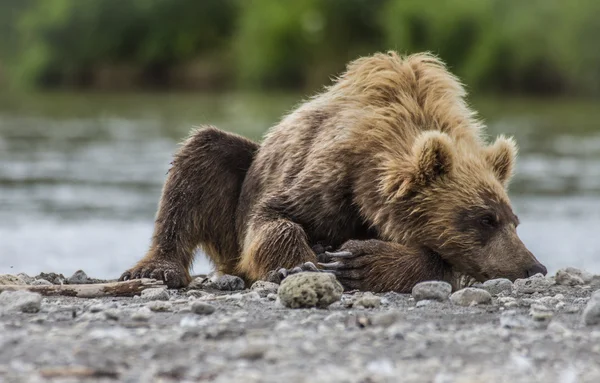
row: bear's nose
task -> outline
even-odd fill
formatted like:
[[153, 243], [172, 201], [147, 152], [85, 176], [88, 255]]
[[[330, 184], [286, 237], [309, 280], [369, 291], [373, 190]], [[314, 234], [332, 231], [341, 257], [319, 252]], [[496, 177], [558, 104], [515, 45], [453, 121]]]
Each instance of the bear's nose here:
[[543, 274], [544, 276], [547, 274], [547, 270], [545, 266], [540, 263], [538, 263], [526, 271], [527, 277], [530, 277], [539, 273]]

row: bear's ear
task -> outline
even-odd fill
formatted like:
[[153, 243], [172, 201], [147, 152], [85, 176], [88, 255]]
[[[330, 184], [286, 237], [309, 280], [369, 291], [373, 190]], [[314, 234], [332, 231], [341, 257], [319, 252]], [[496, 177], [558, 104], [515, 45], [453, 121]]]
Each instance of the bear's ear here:
[[491, 167], [493, 172], [501, 183], [506, 186], [512, 177], [514, 170], [517, 153], [518, 152], [516, 144], [513, 138], [509, 138], [504, 136], [499, 136], [493, 144], [485, 149], [485, 156], [487, 161]]
[[413, 154], [414, 168], [413, 181], [419, 186], [425, 186], [431, 183], [440, 177], [450, 173], [452, 170], [454, 162], [454, 149], [452, 140], [447, 134], [437, 131], [426, 131], [419, 136], [413, 145]]
[[389, 201], [401, 198], [430, 184], [438, 178], [451, 172], [455, 155], [452, 139], [447, 134], [437, 131], [426, 131], [418, 136], [413, 145], [408, 161], [399, 161], [397, 157], [388, 157], [384, 159], [382, 166], [383, 172], [381, 182], [381, 189]]

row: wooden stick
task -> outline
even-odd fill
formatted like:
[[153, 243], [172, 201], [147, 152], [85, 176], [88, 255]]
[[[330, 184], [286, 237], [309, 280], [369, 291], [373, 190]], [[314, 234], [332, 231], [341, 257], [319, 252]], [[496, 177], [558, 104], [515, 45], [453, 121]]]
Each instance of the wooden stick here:
[[162, 283], [164, 282], [153, 279], [141, 278], [143, 279], [137, 279], [119, 282], [115, 282], [95, 284], [74, 284], [52, 285], [0, 285], [0, 292], [5, 291], [14, 291], [21, 290], [35, 292], [45, 296], [68, 296], [84, 298], [93, 298], [111, 296], [130, 296], [139, 295], [143, 290], [152, 288], [165, 289], [168, 287]]

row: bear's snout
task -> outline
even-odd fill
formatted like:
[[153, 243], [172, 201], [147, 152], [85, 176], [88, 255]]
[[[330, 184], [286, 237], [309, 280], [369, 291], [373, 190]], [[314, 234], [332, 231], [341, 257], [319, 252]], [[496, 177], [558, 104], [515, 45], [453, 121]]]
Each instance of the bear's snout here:
[[526, 271], [526, 277], [530, 277], [539, 273], [543, 274], [545, 276], [547, 273], [547, 269], [545, 266], [538, 262]]

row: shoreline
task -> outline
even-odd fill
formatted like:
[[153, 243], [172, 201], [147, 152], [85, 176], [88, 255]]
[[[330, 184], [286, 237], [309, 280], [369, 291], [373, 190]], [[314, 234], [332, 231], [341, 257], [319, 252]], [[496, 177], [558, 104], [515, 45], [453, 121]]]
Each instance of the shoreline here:
[[10, 382], [74, 381], [139, 382], [159, 381], [266, 382], [433, 382], [437, 383], [468, 382], [600, 382], [600, 324], [587, 324], [585, 318], [599, 293], [592, 295], [600, 286], [600, 278], [575, 269], [562, 269], [556, 275], [545, 277], [538, 275], [509, 285], [505, 282], [478, 286], [483, 297], [491, 296], [491, 303], [470, 304], [456, 300], [455, 294], [448, 298], [414, 294], [346, 292], [327, 308], [288, 309], [281, 302], [281, 290], [271, 284], [259, 284], [243, 290], [226, 291], [233, 283], [210, 284], [198, 277], [187, 290], [149, 289], [132, 298], [112, 297], [99, 298], [42, 297], [26, 306], [11, 306], [6, 297], [15, 294], [4, 292], [0, 297], [0, 354], [0, 380]]

